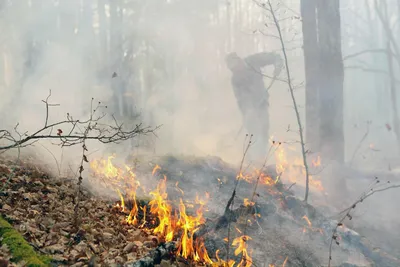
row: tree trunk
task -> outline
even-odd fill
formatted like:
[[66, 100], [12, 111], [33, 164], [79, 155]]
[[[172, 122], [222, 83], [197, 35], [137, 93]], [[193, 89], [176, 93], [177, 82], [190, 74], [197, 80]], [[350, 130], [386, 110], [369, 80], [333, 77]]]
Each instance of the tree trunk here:
[[318, 0], [317, 10], [318, 16], [319, 50], [319, 98], [320, 104], [319, 108], [320, 120], [320, 147], [323, 157], [329, 160], [333, 160], [339, 163], [344, 163], [345, 154], [344, 147], [343, 116], [343, 91], [344, 73], [341, 46], [341, 27], [339, 5], [339, 0]]
[[318, 43], [317, 28], [316, 5], [316, 0], [301, 0], [301, 6], [302, 24], [303, 40], [304, 62], [305, 68], [306, 90], [306, 123], [305, 127], [306, 137], [306, 141], [310, 150], [314, 152], [319, 151], [319, 118], [318, 113], [319, 105], [318, 82]]

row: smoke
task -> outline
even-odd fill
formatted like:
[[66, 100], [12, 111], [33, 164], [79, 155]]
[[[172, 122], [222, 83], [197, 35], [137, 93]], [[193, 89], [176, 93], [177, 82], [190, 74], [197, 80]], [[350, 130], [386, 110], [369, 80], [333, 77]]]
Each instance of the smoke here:
[[[107, 105], [110, 114], [121, 113], [123, 103], [138, 117], [121, 114], [117, 117], [129, 124], [140, 123], [151, 126], [162, 125], [155, 137], [140, 137], [134, 144], [106, 147], [93, 142], [87, 145], [93, 158], [106, 156], [115, 151], [122, 159], [138, 151], [159, 154], [165, 153], [219, 156], [230, 162], [237, 162], [242, 158], [245, 130], [238, 133], [243, 124], [230, 83], [230, 73], [224, 63], [225, 54], [235, 51], [242, 57], [263, 51], [280, 51], [279, 41], [257, 32], [265, 29], [263, 15], [251, 0], [236, 1], [236, 7], [210, 4], [215, 1], [186, 1], [177, 5], [174, 1], [144, 1], [143, 5], [134, 1], [111, 1], [100, 0], [70, 1], [66, 0], [18, 1], [1, 1], [0, 25], [2, 34], [0, 46], [2, 50], [0, 68], [3, 74], [0, 83], [0, 94], [1, 128], [12, 129], [18, 122], [20, 131], [32, 131], [43, 126], [45, 115], [45, 107], [42, 101], [51, 93], [50, 103], [61, 104], [50, 109], [50, 122], [63, 120], [68, 112], [76, 118], [83, 118], [89, 114], [91, 97]], [[294, 155], [299, 156], [297, 124], [287, 85], [277, 81], [270, 91], [270, 135], [277, 141], [294, 141]], [[381, 153], [364, 146], [357, 158], [358, 167], [364, 169], [379, 161], [380, 168], [386, 168], [387, 159], [395, 154], [392, 144], [395, 137], [384, 128], [384, 115], [374, 117], [374, 126], [364, 145], [374, 144], [381, 149]], [[370, 117], [372, 112], [366, 112], [374, 101], [375, 94], [370, 94], [362, 104], [346, 103], [346, 118], [345, 122], [347, 154], [351, 157], [365, 131], [362, 123]], [[304, 81], [303, 55], [300, 41], [292, 36], [300, 33], [301, 20], [283, 20], [283, 34], [288, 41], [288, 54], [295, 85]], [[81, 153], [79, 148], [59, 148], [45, 141], [33, 148], [43, 161], [54, 162], [53, 156], [61, 162], [65, 170], [76, 170]], [[353, 87], [364, 88], [371, 80], [359, 84], [346, 76], [346, 99], [360, 99], [364, 92], [354, 91]], [[300, 85], [295, 92], [304, 126], [304, 88]], [[330, 184], [336, 177], [327, 171], [321, 174], [335, 193], [342, 191]], [[345, 46], [344, 54], [352, 52]], [[368, 161], [361, 159], [367, 154]], [[117, 77], [112, 77], [113, 72], [117, 72]], [[351, 16], [344, 14], [344, 20]], [[265, 73], [272, 73], [267, 67]], [[346, 195], [347, 200], [354, 197]]]
[[[119, 112], [114, 98], [121, 90], [123, 97], [127, 96], [134, 113], [140, 113], [139, 121], [146, 125], [163, 125], [157, 134], [158, 138], [151, 142], [154, 147], [150, 150], [160, 154], [169, 152], [200, 155], [218, 155], [229, 161], [238, 161], [241, 157], [245, 130], [234, 140], [243, 124], [231, 87], [230, 74], [224, 63], [224, 56], [233, 49], [243, 56], [262, 51], [252, 44], [263, 41], [259, 38], [239, 32], [235, 47], [226, 47], [229, 37], [226, 28], [217, 26], [217, 21], [226, 19], [217, 8], [208, 3], [196, 4], [199, 9], [212, 13], [213, 19], [201, 17], [201, 12], [181, 12], [176, 4], [149, 2], [133, 13], [136, 7], [133, 2], [114, 9], [106, 3], [103, 16], [100, 7], [101, 1], [88, 1], [54, 2], [49, 0], [38, 3], [29, 1], [17, 3], [11, 1], [3, 6], [1, 21], [5, 38], [3, 42], [3, 69], [5, 76], [2, 88], [2, 112], [14, 111], [3, 119], [3, 125], [10, 127], [19, 121], [21, 129], [31, 131], [40, 127], [43, 122], [45, 109], [42, 101], [52, 91], [50, 102], [61, 105], [50, 109], [52, 122], [63, 119], [68, 111], [76, 118], [88, 115], [91, 97], [110, 106], [109, 113]], [[286, 127], [294, 117], [283, 84], [277, 84], [272, 91], [271, 112], [272, 121], [271, 134], [283, 139]], [[244, 26], [242, 31], [249, 31], [258, 24]], [[268, 50], [277, 49], [270, 44]], [[118, 76], [112, 79], [114, 70]], [[119, 87], [126, 87], [125, 92]]]

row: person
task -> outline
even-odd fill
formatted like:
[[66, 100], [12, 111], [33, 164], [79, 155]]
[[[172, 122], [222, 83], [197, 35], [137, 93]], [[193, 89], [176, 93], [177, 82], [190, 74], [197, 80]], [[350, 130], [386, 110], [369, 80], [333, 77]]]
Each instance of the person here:
[[252, 141], [253, 144], [249, 151], [249, 157], [253, 160], [262, 161], [265, 157], [268, 149], [269, 133], [269, 116], [268, 112], [269, 102], [269, 96], [268, 89], [265, 85], [263, 79], [262, 68], [269, 65], [274, 65], [274, 71], [273, 75], [275, 79], [280, 73], [283, 66], [283, 61], [280, 54], [264, 52], [251, 55], [243, 59], [238, 56], [234, 51], [226, 56], [226, 63], [228, 68], [232, 73], [231, 83], [243, 120], [243, 127], [247, 130], [249, 135], [253, 134]]

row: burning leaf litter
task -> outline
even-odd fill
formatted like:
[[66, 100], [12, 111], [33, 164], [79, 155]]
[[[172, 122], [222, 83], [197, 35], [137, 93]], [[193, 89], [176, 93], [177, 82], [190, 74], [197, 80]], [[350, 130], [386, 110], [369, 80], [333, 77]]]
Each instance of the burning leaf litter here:
[[[194, 206], [190, 204], [185, 205], [182, 198], [179, 199], [178, 210], [174, 210], [172, 203], [168, 200], [167, 185], [167, 178], [165, 175], [158, 182], [157, 188], [148, 194], [153, 198], [147, 205], [150, 207], [147, 219], [144, 212], [141, 224], [141, 229], [150, 223], [146, 220], [156, 220], [157, 224], [154, 221], [150, 224], [157, 225], [154, 229], [146, 229], [159, 237], [163, 241], [168, 242], [173, 241], [177, 242], [176, 256], [191, 261], [216, 266], [235, 265], [232, 262], [228, 263], [220, 259], [212, 260], [207, 251], [202, 238], [195, 238], [195, 234], [206, 221], [203, 215], [209, 194], [205, 193], [206, 199], [201, 199], [196, 195], [195, 203], [198, 207], [195, 211], [195, 216], [187, 215], [187, 208]], [[126, 180], [122, 178], [125, 174], [113, 165], [111, 161], [112, 157], [109, 157], [107, 161], [102, 160], [93, 162], [91, 166], [95, 174], [105, 179], [111, 179], [109, 185], [114, 186], [118, 186], [118, 181]], [[131, 181], [130, 185], [134, 184], [134, 187], [122, 188], [129, 193], [132, 207], [125, 221], [126, 223], [137, 226], [139, 223], [139, 210], [136, 198], [136, 192], [140, 186], [140, 182], [136, 181], [136, 176], [129, 167], [125, 167], [129, 171]], [[246, 241], [252, 238], [245, 236], [233, 240], [232, 245], [236, 247], [235, 255], [241, 254], [242, 261], [236, 266], [250, 266], [252, 261], [247, 249]], [[120, 188], [115, 188], [121, 200], [116, 207], [120, 209], [120, 212], [126, 212], [125, 201]], [[153, 177], [162, 168], [156, 164], [152, 171]], [[178, 182], [174, 185], [183, 196], [184, 194], [183, 190], [178, 187]], [[140, 207], [143, 211], [147, 210], [147, 206]], [[157, 239], [156, 245], [160, 242]]]
[[[101, 266], [139, 266], [133, 264], [149, 259], [150, 255], [159, 255], [152, 262], [178, 262], [195, 265], [228, 266], [253, 266], [253, 254], [258, 240], [253, 240], [251, 232], [244, 234], [240, 229], [245, 224], [258, 227], [258, 221], [272, 214], [283, 217], [276, 213], [276, 208], [272, 209], [267, 205], [261, 206], [257, 199], [251, 200], [244, 198], [238, 214], [236, 226], [238, 234], [228, 240], [234, 251], [234, 257], [227, 262], [221, 255], [225, 249], [223, 245], [211, 250], [204, 232], [204, 226], [216, 224], [205, 217], [209, 209], [207, 205], [210, 198], [210, 192], [204, 192], [203, 197], [196, 195], [195, 199], [188, 200], [185, 188], [177, 181], [172, 181], [171, 189], [174, 193], [171, 199], [167, 189], [167, 171], [157, 164], [150, 172], [153, 178], [159, 178], [156, 188], [147, 187], [136, 174], [134, 169], [127, 166], [120, 168], [115, 166], [112, 161], [116, 156], [111, 156], [104, 160], [95, 160], [90, 163], [94, 183], [100, 183], [113, 192], [118, 201], [109, 202], [109, 198], [101, 199], [83, 190], [79, 214], [83, 214], [79, 229], [74, 228], [71, 222], [74, 215], [74, 202], [76, 191], [76, 186], [67, 181], [57, 181], [49, 178], [34, 167], [13, 166], [10, 162], [1, 166], [4, 169], [1, 180], [6, 180], [11, 172], [15, 172], [10, 181], [11, 188], [7, 189], [1, 197], [1, 211], [14, 226], [35, 249], [50, 255], [62, 266], [85, 266], [94, 261]], [[251, 183], [258, 178], [270, 196], [283, 203], [282, 212], [288, 211], [292, 212], [300, 231], [318, 232], [325, 237], [331, 227], [321, 226], [321, 222], [311, 223], [310, 208], [291, 197], [284, 191], [272, 190], [273, 186], [279, 186], [278, 180], [256, 169], [253, 174], [241, 174], [237, 177]], [[217, 173], [215, 179], [216, 184], [223, 180], [229, 184], [229, 179]], [[215, 188], [216, 192], [225, 190], [223, 186]], [[180, 169], [179, 176], [185, 179]], [[247, 215], [241, 220], [244, 210]]]

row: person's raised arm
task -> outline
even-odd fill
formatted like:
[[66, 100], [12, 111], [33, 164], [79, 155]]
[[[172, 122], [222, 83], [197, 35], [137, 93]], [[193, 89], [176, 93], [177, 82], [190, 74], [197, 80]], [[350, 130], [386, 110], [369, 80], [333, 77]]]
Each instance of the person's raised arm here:
[[279, 74], [281, 70], [283, 65], [283, 61], [281, 56], [278, 54], [271, 52], [262, 52], [260, 53], [254, 54], [249, 56], [245, 58], [245, 62], [252, 67], [257, 69], [262, 68], [268, 65], [274, 65], [275, 69], [274, 75], [278, 75]]

